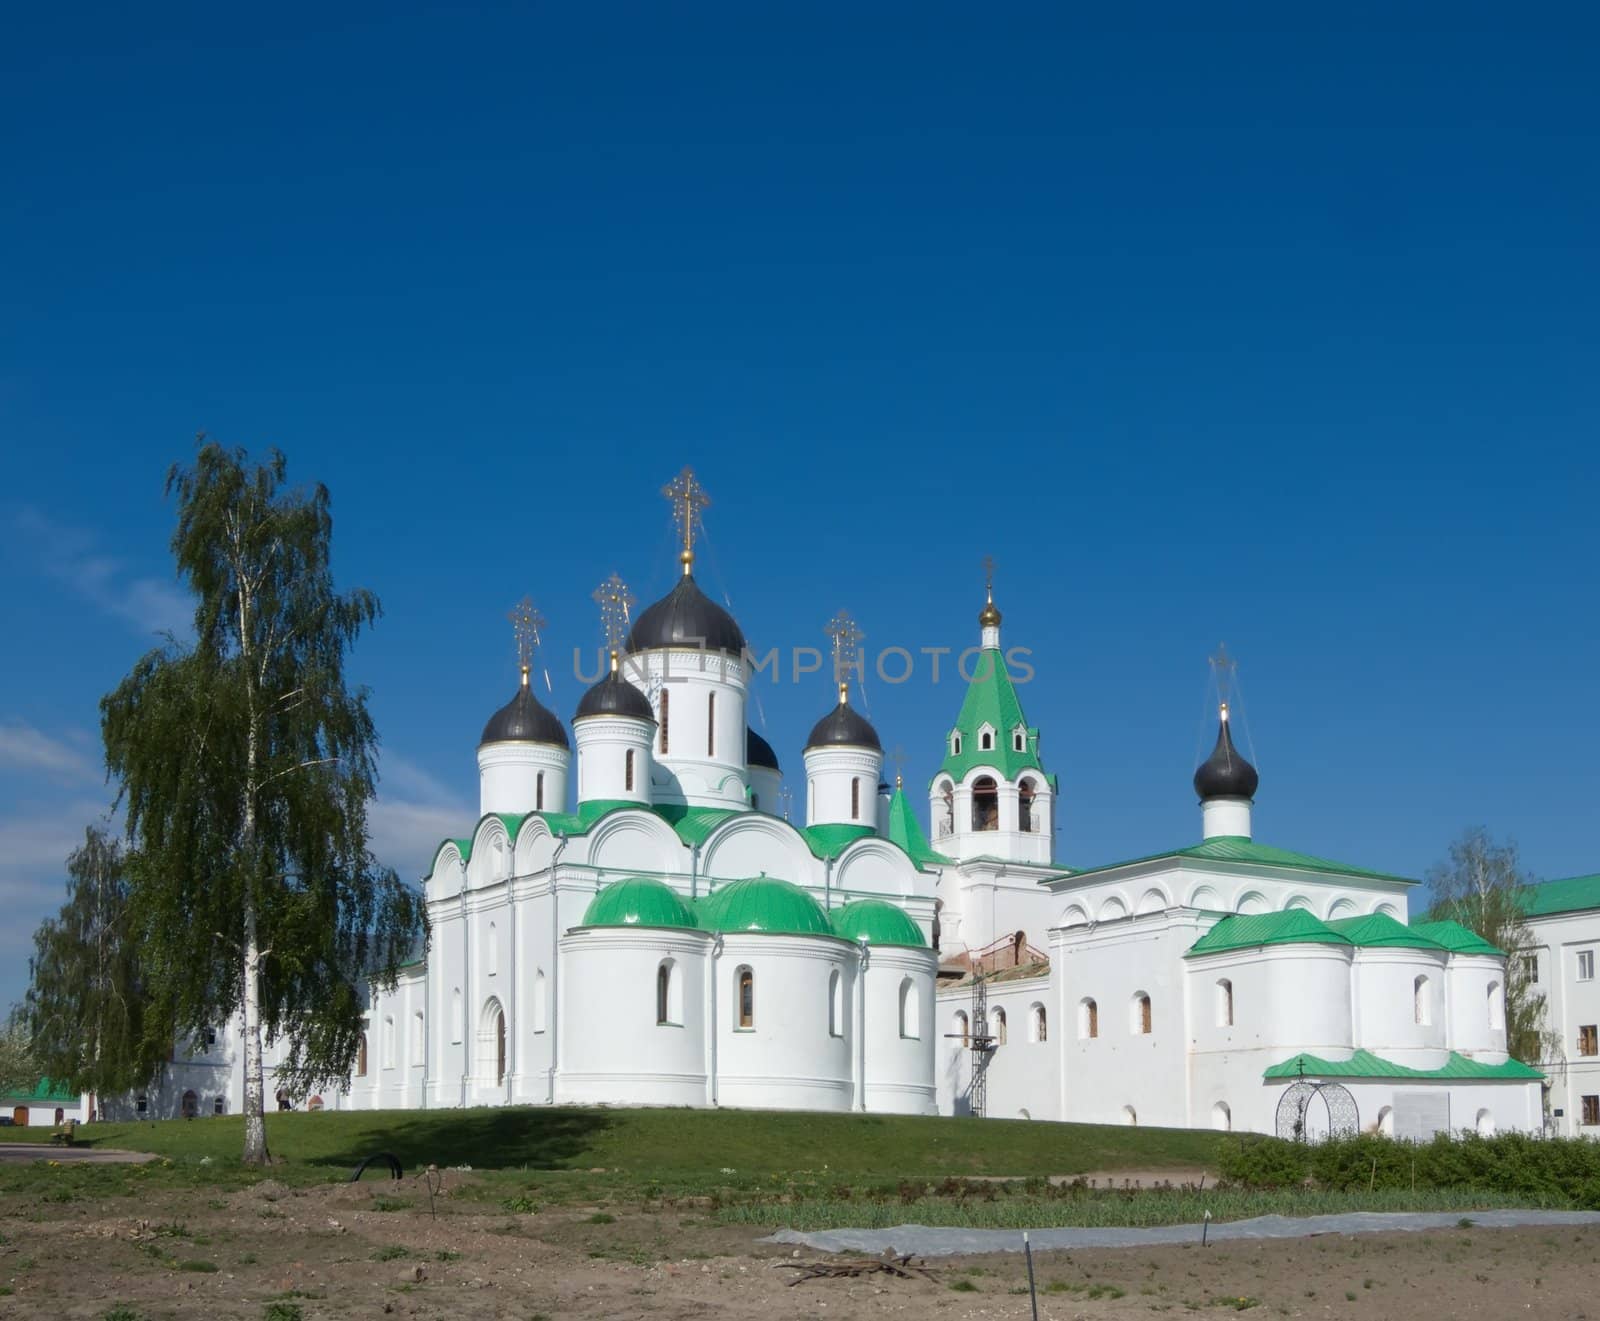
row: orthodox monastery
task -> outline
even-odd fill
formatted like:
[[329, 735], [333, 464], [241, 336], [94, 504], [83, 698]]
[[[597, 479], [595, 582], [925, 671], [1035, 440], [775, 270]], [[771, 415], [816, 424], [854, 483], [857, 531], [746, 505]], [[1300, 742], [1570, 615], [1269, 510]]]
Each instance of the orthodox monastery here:
[[[612, 664], [564, 723], [523, 681], [479, 737], [480, 817], [469, 833], [441, 844], [424, 881], [432, 943], [391, 989], [371, 992], [366, 1041], [346, 1090], [278, 1100], [295, 1108], [408, 1108], [519, 1104], [689, 1105], [994, 1116], [1298, 1133], [1359, 1129], [1422, 1137], [1440, 1129], [1541, 1129], [1541, 1074], [1505, 1054], [1503, 954], [1456, 924], [1409, 925], [1406, 896], [1416, 883], [1256, 841], [1251, 817], [1260, 777], [1234, 744], [1224, 703], [1213, 752], [1193, 775], [1197, 836], [1131, 860], [1076, 871], [1055, 860], [1057, 789], [1008, 667], [992, 592], [977, 618], [979, 655], [929, 789], [927, 833], [904, 787], [885, 783], [882, 739], [839, 682], [836, 703], [817, 720], [788, 779], [804, 821], [785, 819], [781, 759], [748, 720], [752, 664], [739, 623], [695, 582], [693, 535], [703, 495], [687, 470], [670, 488], [682, 533], [681, 576], [671, 592], [635, 616], [615, 576], [597, 595], [611, 627]], [[130, 1109], [151, 1115], [237, 1110], [243, 1093], [236, 1023], [179, 1060]], [[836, 620], [836, 675], [849, 673], [851, 628]]]

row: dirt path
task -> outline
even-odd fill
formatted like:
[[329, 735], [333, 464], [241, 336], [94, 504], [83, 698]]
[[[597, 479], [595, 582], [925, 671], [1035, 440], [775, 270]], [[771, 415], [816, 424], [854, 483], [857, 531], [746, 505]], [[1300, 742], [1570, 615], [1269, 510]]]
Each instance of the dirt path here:
[[47, 1143], [0, 1142], [0, 1163], [20, 1163], [38, 1160], [52, 1160], [64, 1163], [141, 1163], [156, 1159], [149, 1153], [100, 1148], [58, 1146]]
[[[947, 1258], [929, 1263], [934, 1278], [823, 1279], [788, 1287], [796, 1266], [823, 1256], [757, 1242], [757, 1232], [675, 1212], [567, 1206], [529, 1211], [469, 1200], [468, 1176], [452, 1176], [436, 1220], [415, 1181], [286, 1189], [270, 1183], [228, 1195], [168, 1190], [96, 1204], [62, 1203], [47, 1195], [9, 1198], [0, 1239], [0, 1315], [97, 1319], [119, 1304], [146, 1318], [331, 1318], [391, 1316], [476, 1321], [505, 1318], [649, 1318], [653, 1321], [732, 1318], [1030, 1317], [1025, 1265], [1015, 1254]], [[1595, 1292], [1600, 1229], [1500, 1230], [1464, 1228], [1423, 1233], [1041, 1253], [1036, 1262], [1041, 1318], [1119, 1318], [1241, 1310], [1305, 1317], [1600, 1317]]]

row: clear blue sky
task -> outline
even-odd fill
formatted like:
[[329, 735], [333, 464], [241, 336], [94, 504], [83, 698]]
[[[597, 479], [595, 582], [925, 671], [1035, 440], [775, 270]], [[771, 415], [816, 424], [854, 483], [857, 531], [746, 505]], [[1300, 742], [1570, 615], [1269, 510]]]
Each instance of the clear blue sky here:
[[[1200, 823], [1187, 780], [1210, 739], [1205, 659], [1222, 639], [1238, 657], [1261, 784], [1258, 837], [1360, 864], [1420, 875], [1469, 823], [1514, 837], [1542, 877], [1598, 868], [1597, 352], [1600, 342], [1600, 90], [1594, 10], [1348, 9], [1338, 26], [1266, 27], [1268, 7], [1137, 6], [1116, 27], [1065, 5], [982, 16], [970, 6], [582, 6], [230, 10], [215, 7], [15, 11], [0, 56], [5, 185], [0, 191], [0, 631], [0, 1006], [22, 990], [30, 928], [61, 899], [62, 856], [109, 795], [98, 769], [96, 704], [175, 611], [161, 478], [201, 428], [234, 445], [283, 447], [296, 475], [331, 485], [340, 579], [377, 590], [387, 615], [355, 653], [385, 740], [386, 796], [375, 819], [387, 860], [417, 876], [436, 836], [472, 825], [477, 731], [515, 685], [506, 609], [526, 591], [543, 607], [556, 709], [576, 704], [569, 649], [599, 640], [589, 590], [615, 568], [649, 601], [674, 575], [662, 482], [693, 462], [714, 497], [702, 576], [761, 647], [818, 643], [828, 615], [847, 605], [877, 645], [960, 646], [975, 640], [983, 554], [996, 556], [1007, 643], [1033, 648], [1038, 675], [1023, 697], [1063, 791], [1061, 860], [1085, 865], [1195, 840]], [[925, 675], [898, 688], [868, 681], [870, 713], [921, 793], [961, 694]], [[761, 689], [766, 729], [790, 774], [829, 688], [819, 677]]]

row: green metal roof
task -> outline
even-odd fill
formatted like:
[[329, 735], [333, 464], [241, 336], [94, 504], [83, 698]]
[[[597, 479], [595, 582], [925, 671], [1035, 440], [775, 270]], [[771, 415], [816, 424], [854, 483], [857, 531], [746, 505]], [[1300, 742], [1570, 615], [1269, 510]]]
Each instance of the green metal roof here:
[[1220, 836], [1189, 847], [1084, 869], [1073, 873], [1072, 880], [1077, 880], [1113, 869], [1166, 859], [1184, 859], [1231, 862], [1268, 867], [1285, 868], [1415, 885], [1420, 883], [1411, 879], [1361, 868], [1259, 843], [1243, 836]]
[[1445, 949], [1449, 947], [1414, 927], [1409, 926], [1386, 914], [1376, 913], [1371, 915], [1334, 919], [1325, 923], [1330, 929], [1349, 938], [1354, 944], [1364, 947], [1383, 947]]
[[814, 856], [825, 859], [836, 856], [857, 840], [876, 835], [872, 826], [844, 823], [807, 826], [801, 832]]
[[1588, 909], [1600, 908], [1600, 874], [1554, 880], [1528, 887], [1524, 899], [1524, 910], [1529, 917], [1536, 917]]
[[897, 786], [891, 798], [888, 825], [888, 838], [902, 849], [920, 867], [943, 865], [950, 865], [951, 860], [930, 847], [909, 800], [901, 787]]
[[[1038, 750], [1038, 730], [1028, 726], [1001, 650], [985, 647], [978, 656], [955, 726], [948, 732], [961, 734], [961, 753], [950, 753], [948, 741], [940, 771], [959, 781], [975, 766], [992, 766], [1010, 780], [1026, 768], [1043, 772]], [[979, 730], [986, 723], [994, 729], [994, 747], [986, 751], [979, 748]], [[1024, 751], [1014, 749], [1013, 732], [1019, 725], [1025, 728]]]
[[1349, 946], [1355, 944], [1349, 937], [1334, 930], [1303, 908], [1248, 915], [1234, 914], [1220, 920], [1186, 952], [1186, 957], [1277, 944], [1310, 943]]
[[1479, 954], [1504, 957], [1503, 951], [1463, 925], [1454, 921], [1436, 921], [1414, 924], [1410, 930], [1429, 939], [1454, 953]]
[[2, 1093], [7, 1102], [24, 1103], [75, 1103], [81, 1100], [80, 1094], [70, 1091], [64, 1082], [59, 1082], [46, 1077], [39, 1080], [33, 1089]]
[[1497, 1080], [1526, 1081], [1540, 1079], [1545, 1075], [1518, 1060], [1509, 1059], [1499, 1064], [1489, 1064], [1452, 1052], [1446, 1064], [1438, 1069], [1419, 1069], [1387, 1061], [1365, 1050], [1358, 1050], [1347, 1060], [1331, 1061], [1303, 1053], [1265, 1070], [1263, 1075], [1266, 1080], [1286, 1080], [1307, 1077], [1382, 1078], [1440, 1080]]
[[687, 902], [662, 881], [643, 877], [632, 877], [615, 882], [600, 890], [588, 906], [582, 922], [583, 926], [635, 926], [694, 929], [698, 926]]
[[761, 932], [776, 934], [821, 935], [832, 936], [834, 932], [824, 911], [804, 890], [789, 881], [763, 876], [727, 882], [697, 902], [696, 917], [700, 929], [726, 933]]
[[927, 943], [916, 923], [897, 905], [880, 900], [859, 900], [847, 904], [830, 915], [834, 933], [845, 939], [871, 945], [925, 947]]

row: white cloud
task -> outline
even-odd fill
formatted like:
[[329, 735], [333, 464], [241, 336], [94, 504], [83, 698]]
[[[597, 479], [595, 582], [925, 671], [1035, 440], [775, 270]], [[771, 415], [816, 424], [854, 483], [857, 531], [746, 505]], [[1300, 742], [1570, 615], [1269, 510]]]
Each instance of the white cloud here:
[[442, 839], [466, 834], [477, 820], [477, 808], [418, 764], [390, 750], [381, 755], [379, 792], [368, 808], [369, 841], [374, 856], [383, 864], [394, 868], [403, 880], [416, 881], [426, 874]]
[[190, 632], [193, 615], [193, 601], [175, 582], [131, 573], [123, 561], [100, 550], [93, 533], [57, 523], [33, 508], [24, 508], [13, 514], [11, 532], [34, 554], [42, 571], [109, 615], [123, 621], [142, 634], [185, 636]]
[[54, 738], [22, 722], [0, 723], [0, 770], [40, 773], [59, 781], [86, 783], [103, 780], [103, 772], [79, 742]]

